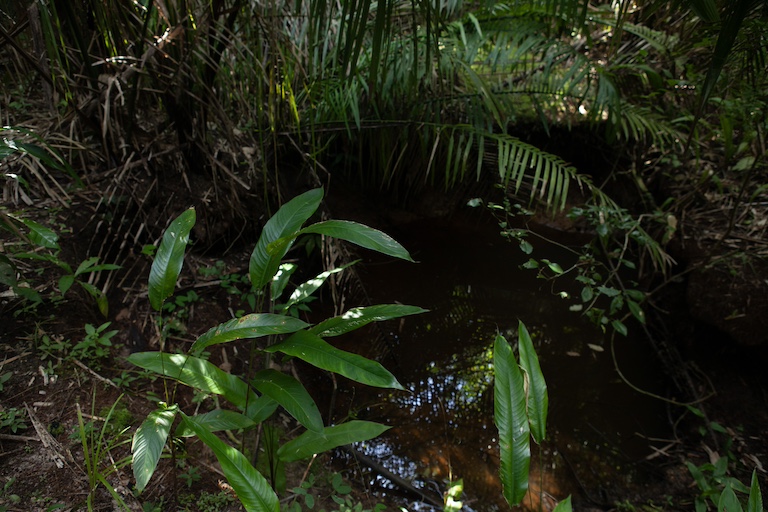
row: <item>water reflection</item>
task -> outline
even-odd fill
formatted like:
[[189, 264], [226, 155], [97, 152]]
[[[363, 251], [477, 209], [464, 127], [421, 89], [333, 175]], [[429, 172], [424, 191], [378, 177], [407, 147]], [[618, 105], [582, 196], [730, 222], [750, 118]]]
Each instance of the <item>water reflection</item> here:
[[[497, 331], [514, 343], [519, 318], [527, 324], [533, 338], [550, 391], [549, 439], [540, 447], [532, 446], [531, 490], [523, 505], [529, 510], [551, 509], [557, 500], [574, 493], [576, 503], [611, 504], [630, 486], [647, 477], [641, 461], [649, 452], [647, 441], [638, 435], [661, 437], [667, 432], [663, 406], [636, 393], [617, 378], [609, 351], [598, 351], [607, 344], [597, 331], [572, 312], [550, 284], [517, 267], [528, 258], [500, 238], [491, 223], [464, 224], [429, 221], [401, 227], [393, 236], [410, 249], [420, 264], [381, 263], [368, 265], [365, 281], [374, 303], [402, 302], [429, 308], [430, 312], [387, 327], [385, 352], [372, 354], [391, 370], [410, 393], [390, 392], [380, 396], [376, 390], [354, 388], [345, 407], [357, 411], [358, 416], [395, 426], [380, 439], [357, 447], [362, 453], [439, 499], [450, 479], [464, 478], [465, 509], [482, 512], [509, 509], [502, 498], [498, 474], [499, 459], [493, 413], [492, 347]], [[664, 378], [648, 369], [656, 366], [649, 349], [640, 341], [622, 339], [617, 353], [624, 372], [650, 390], [663, 391]], [[409, 501], [408, 510], [429, 510], [430, 506]], [[384, 492], [395, 492], [382, 477], [375, 479]], [[348, 349], [360, 351], [359, 339]], [[557, 262], [558, 255], [546, 255]]]

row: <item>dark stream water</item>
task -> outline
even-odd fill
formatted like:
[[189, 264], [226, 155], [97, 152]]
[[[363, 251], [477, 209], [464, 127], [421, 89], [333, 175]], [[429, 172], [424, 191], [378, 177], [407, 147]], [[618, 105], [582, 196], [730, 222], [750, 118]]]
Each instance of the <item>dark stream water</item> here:
[[[498, 331], [514, 344], [519, 319], [525, 323], [533, 337], [549, 387], [550, 409], [547, 439], [540, 448], [532, 446], [531, 491], [525, 502], [526, 508], [548, 510], [556, 500], [573, 493], [575, 503], [602, 505], [620, 502], [657, 475], [645, 457], [653, 453], [650, 438], [666, 438], [669, 430], [664, 404], [634, 391], [619, 378], [612, 360], [609, 338], [568, 308], [572, 304], [557, 293], [569, 286], [567, 279], [553, 284], [519, 267], [529, 257], [500, 237], [495, 222], [475, 211], [451, 220], [426, 220], [399, 225], [387, 231], [411, 252], [418, 264], [375, 259], [366, 262], [360, 272], [373, 304], [399, 302], [428, 308], [430, 313], [383, 325], [386, 348], [375, 355], [411, 393], [383, 393], [363, 388], [341, 388], [335, 412], [338, 417], [351, 411], [358, 417], [382, 422], [395, 427], [378, 439], [355, 448], [428, 493], [450, 479], [463, 478], [465, 510], [486, 511], [508, 509], [501, 496], [498, 474], [498, 452], [493, 418], [492, 343]], [[615, 340], [616, 356], [623, 373], [638, 387], [664, 394], [665, 381], [654, 355], [639, 336]], [[565, 267], [570, 256], [543, 243], [534, 243], [534, 256], [560, 262]], [[434, 510], [416, 498], [403, 498], [407, 510]], [[369, 340], [351, 340], [348, 349], [359, 351]], [[385, 493], [390, 484], [381, 477], [375, 477]]]

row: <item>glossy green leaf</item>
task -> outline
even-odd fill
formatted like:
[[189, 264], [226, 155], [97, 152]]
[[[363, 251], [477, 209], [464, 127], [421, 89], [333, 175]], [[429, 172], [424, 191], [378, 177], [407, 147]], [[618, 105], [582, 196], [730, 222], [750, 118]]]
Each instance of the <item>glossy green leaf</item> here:
[[[229, 430], [238, 430], [252, 427], [257, 424], [245, 415], [235, 411], [217, 409], [209, 412], [193, 416], [195, 422], [204, 427], [210, 432]], [[189, 437], [195, 435], [187, 422], [182, 422], [176, 430], [175, 435], [179, 437]]]
[[312, 333], [322, 337], [328, 337], [337, 336], [354, 330], [375, 321], [382, 321], [420, 313], [426, 312], [427, 310], [414, 306], [392, 304], [390, 305], [378, 305], [351, 309], [342, 315], [328, 319], [310, 329]]
[[314, 189], [296, 197], [282, 206], [267, 222], [257, 243], [251, 255], [249, 263], [249, 277], [254, 288], [260, 289], [270, 283], [277, 271], [281, 261], [295, 239], [301, 226], [314, 214], [323, 198], [323, 189]]
[[763, 512], [763, 503], [762, 496], [759, 484], [757, 477], [756, 470], [753, 470], [751, 478], [751, 482], [747, 507], [747, 512]]
[[246, 405], [255, 402], [258, 397], [243, 380], [222, 370], [206, 360], [182, 354], [172, 354], [156, 352], [142, 352], [129, 355], [128, 361], [140, 367], [170, 378], [197, 389], [210, 393], [221, 395], [240, 409], [244, 409]]
[[271, 287], [271, 296], [272, 300], [277, 300], [282, 294], [285, 288], [289, 282], [292, 275], [298, 268], [298, 265], [291, 263], [284, 263], [279, 265], [278, 270], [272, 280]]
[[270, 417], [274, 413], [278, 406], [278, 404], [268, 396], [260, 396], [258, 399], [249, 403], [244, 413], [245, 416], [255, 423], [260, 423]]
[[280, 447], [278, 451], [278, 457], [285, 462], [290, 462], [310, 457], [315, 454], [320, 453], [341, 446], [374, 438], [389, 429], [390, 427], [369, 421], [353, 420], [337, 426], [327, 427], [320, 433], [308, 431]]
[[52, 230], [34, 221], [26, 219], [17, 219], [29, 229], [29, 240], [40, 247], [51, 249], [59, 249], [58, 240], [58, 235]]
[[225, 322], [211, 329], [199, 337], [190, 348], [190, 352], [198, 352], [210, 346], [240, 339], [248, 339], [278, 334], [292, 333], [308, 326], [304, 321], [292, 317], [267, 313], [262, 314], [251, 314]]
[[527, 411], [531, 433], [536, 442], [541, 443], [546, 435], [546, 425], [548, 410], [548, 395], [547, 386], [529, 333], [524, 324], [520, 321], [518, 330], [519, 341], [520, 365], [525, 372], [528, 381], [527, 392]]
[[387, 234], [359, 223], [340, 220], [330, 220], [311, 225], [301, 230], [301, 234], [314, 233], [341, 239], [368, 249], [376, 251], [393, 257], [410, 261], [414, 261], [406, 249]]
[[247, 512], [279, 512], [279, 502], [276, 495], [265, 478], [252, 466], [241, 452], [233, 447], [226, 444], [191, 417], [182, 414], [183, 420], [187, 424], [186, 428], [194, 432], [197, 437], [213, 451], [229, 483]]
[[359, 262], [361, 260], [356, 260], [341, 266], [321, 273], [297, 287], [294, 291], [285, 305], [283, 305], [282, 310], [285, 311], [292, 306], [305, 300], [313, 294], [316, 290], [322, 286], [331, 275], [338, 273], [351, 266]]
[[313, 333], [306, 331], [299, 331], [287, 339], [266, 349], [267, 353], [278, 351], [301, 359], [319, 368], [341, 375], [350, 379], [367, 385], [385, 388], [404, 389], [393, 375], [380, 364], [359, 355], [347, 352], [334, 347]]
[[494, 419], [499, 432], [500, 462], [500, 475], [504, 497], [511, 506], [519, 504], [527, 493], [530, 461], [530, 433], [527, 412], [523, 376], [516, 361], [511, 347], [503, 336], [497, 335], [494, 345], [493, 361], [495, 378], [494, 389]]
[[160, 246], [157, 251], [151, 267], [149, 279], [149, 297], [152, 307], [157, 311], [161, 311], [164, 301], [173, 294], [179, 274], [183, 265], [185, 251], [189, 240], [189, 234], [196, 221], [196, 211], [192, 208], [185, 211], [173, 221], [165, 232]]
[[269, 397], [278, 403], [293, 417], [309, 430], [322, 433], [324, 427], [321, 415], [314, 401], [302, 384], [292, 377], [272, 369], [266, 369], [256, 373], [252, 381], [253, 386], [264, 395]]
[[553, 512], [572, 512], [571, 496], [569, 496], [563, 500], [561, 500], [553, 510]]
[[156, 468], [178, 409], [175, 405], [167, 408], [162, 408], [152, 411], [134, 434], [132, 445], [132, 465], [137, 488], [140, 492], [145, 488]]

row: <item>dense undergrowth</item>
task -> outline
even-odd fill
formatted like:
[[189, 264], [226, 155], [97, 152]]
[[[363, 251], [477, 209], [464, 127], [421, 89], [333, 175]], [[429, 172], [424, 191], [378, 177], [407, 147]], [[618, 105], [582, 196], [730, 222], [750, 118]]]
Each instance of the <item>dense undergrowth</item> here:
[[[595, 236], [571, 268], [532, 256], [525, 266], [546, 279], [574, 279], [580, 286], [573, 305], [605, 333], [624, 336], [631, 327], [654, 337], [647, 325], [659, 319], [658, 297], [670, 283], [714, 269], [732, 281], [764, 276], [768, 211], [765, 150], [766, 2], [575, 2], [374, 2], [367, 0], [256, 3], [244, 0], [173, 2], [15, 1], [2, 6], [2, 76], [0, 162], [3, 182], [1, 274], [3, 322], [29, 343], [5, 359], [14, 363], [33, 353], [45, 385], [64, 371], [94, 382], [109, 368], [108, 387], [127, 388], [152, 377], [115, 364], [118, 337], [133, 351], [192, 343], [193, 310], [205, 308], [194, 286], [172, 295], [179, 272], [145, 284], [147, 266], [171, 220], [193, 205], [197, 222], [186, 227], [200, 252], [225, 253], [261, 234], [270, 271], [257, 280], [255, 269], [205, 268], [228, 294], [228, 319], [267, 309], [298, 321], [312, 310], [308, 294], [269, 302], [259, 288], [267, 286], [275, 299], [296, 269], [280, 266], [283, 280], [270, 278], [298, 226], [276, 236], [259, 228], [289, 199], [308, 189], [344, 183], [367, 193], [385, 194], [393, 204], [414, 205], [431, 189], [471, 196], [497, 214], [503, 235], [529, 255], [536, 233], [525, 225], [530, 215]], [[235, 379], [225, 351], [216, 370], [199, 358], [194, 344], [181, 363], [173, 355], [129, 356], [140, 366], [198, 389], [178, 406], [168, 385], [155, 381], [143, 392], [166, 403], [150, 415], [141, 432], [154, 427], [165, 436], [146, 437], [139, 491], [162, 455], [178, 460], [174, 443], [165, 443], [173, 417], [183, 414], [182, 433], [194, 433], [212, 447], [228, 479], [234, 479], [227, 446], [210, 431], [247, 429], [259, 431], [257, 445], [276, 453], [260, 470], [279, 489], [279, 426], [259, 427], [262, 417], [250, 410], [252, 387], [265, 395], [277, 389], [277, 402], [312, 432], [322, 432], [305, 394], [267, 365], [258, 379], [250, 366], [237, 369], [247, 380]], [[111, 398], [116, 407], [98, 412], [83, 399], [76, 416], [81, 465], [88, 478], [86, 504], [95, 499], [127, 500], [109, 480], [126, 468], [129, 421], [118, 420], [124, 399]], [[757, 478], [747, 487], [728, 470], [744, 458], [728, 455], [688, 467], [702, 494], [695, 506], [735, 509], [733, 490], [757, 497]], [[755, 293], [733, 293], [710, 320], [748, 344], [762, 344], [759, 287]], [[322, 252], [324, 265], [316, 279], [329, 280], [338, 306], [355, 281], [335, 282], [352, 261], [315, 235], [301, 247]], [[186, 411], [212, 393], [214, 381], [241, 382], [219, 393], [241, 411], [197, 422]], [[719, 424], [708, 419], [702, 388], [683, 370], [678, 391], [714, 437]], [[33, 424], [33, 408], [3, 403], [0, 420], [3, 435], [17, 436]], [[57, 317], [68, 314], [73, 301], [91, 304], [94, 310], [76, 314], [83, 332], [56, 332]], [[340, 480], [328, 479], [341, 511], [355, 506]], [[307, 474], [298, 480], [293, 503], [308, 505]], [[14, 372], [0, 370], [0, 390], [8, 385], [22, 395]], [[13, 511], [15, 491], [9, 479], [0, 505]], [[193, 480], [196, 467], [180, 467], [165, 472]], [[116, 334], [113, 324], [127, 319], [132, 331]], [[157, 318], [135, 306], [148, 297]], [[251, 352], [268, 361], [272, 350], [265, 346]], [[328, 204], [319, 204], [321, 223], [328, 222]], [[662, 356], [674, 367], [684, 366], [666, 350]], [[307, 454], [331, 447], [316, 440]], [[243, 500], [249, 490], [229, 481]], [[561, 142], [570, 129], [579, 144]], [[187, 375], [191, 360], [203, 371]], [[224, 487], [221, 508], [232, 505]], [[750, 510], [762, 509], [755, 498], [746, 503]], [[184, 249], [169, 258], [180, 266]]]

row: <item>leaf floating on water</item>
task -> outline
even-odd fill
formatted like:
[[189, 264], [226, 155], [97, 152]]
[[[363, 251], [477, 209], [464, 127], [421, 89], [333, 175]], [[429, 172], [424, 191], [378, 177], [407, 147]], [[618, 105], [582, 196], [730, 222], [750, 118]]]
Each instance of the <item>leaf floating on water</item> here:
[[604, 348], [602, 346], [594, 344], [587, 344], [587, 346], [591, 349], [596, 352], [604, 352]]

